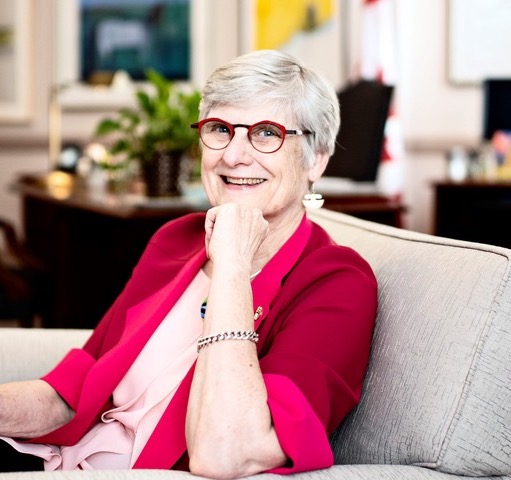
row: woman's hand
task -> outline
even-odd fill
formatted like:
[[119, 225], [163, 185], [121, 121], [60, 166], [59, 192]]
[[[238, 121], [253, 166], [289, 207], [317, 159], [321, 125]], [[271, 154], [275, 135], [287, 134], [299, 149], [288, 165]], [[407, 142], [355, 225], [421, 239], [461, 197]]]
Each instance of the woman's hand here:
[[250, 272], [255, 255], [268, 233], [268, 223], [263, 216], [261, 210], [236, 203], [228, 203], [210, 209], [207, 213], [205, 222], [206, 240], [206, 248], [209, 259], [216, 265], [244, 265]]
[[[229, 340], [215, 343], [201, 350], [197, 361], [188, 405], [186, 433], [191, 473], [210, 478], [237, 478], [261, 472], [284, 464], [287, 458], [281, 448], [274, 430], [268, 405], [266, 388], [257, 355], [256, 344], [247, 340]], [[208, 211], [205, 224], [208, 256], [213, 267], [203, 334], [207, 335], [231, 331], [250, 331], [254, 330], [253, 303], [250, 274], [264, 256], [260, 249], [268, 234], [269, 227], [260, 210], [237, 204], [224, 204]]]

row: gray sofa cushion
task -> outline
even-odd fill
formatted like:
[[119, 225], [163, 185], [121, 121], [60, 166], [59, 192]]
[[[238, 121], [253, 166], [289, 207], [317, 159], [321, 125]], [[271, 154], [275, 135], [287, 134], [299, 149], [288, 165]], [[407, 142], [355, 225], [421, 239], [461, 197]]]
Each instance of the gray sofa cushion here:
[[379, 280], [379, 310], [363, 398], [359, 406], [340, 427], [332, 439], [337, 464], [398, 464], [421, 465], [449, 473], [465, 475], [499, 475], [511, 473], [511, 322], [510, 250], [495, 247], [457, 242], [403, 230], [398, 230], [346, 217], [346, 227], [334, 228], [341, 215], [322, 210], [309, 216], [328, 229], [339, 243], [353, 246], [370, 262]]
[[[343, 465], [328, 469], [312, 471], [288, 476], [271, 474], [263, 474], [246, 477], [246, 480], [470, 480], [466, 477], [448, 476], [429, 469], [410, 466], [382, 465], [370, 465], [366, 466], [356, 465], [351, 466]], [[5, 480], [199, 480], [203, 477], [197, 477], [185, 472], [175, 471], [149, 470], [76, 471], [40, 472], [29, 472], [6, 474], [0, 474], [0, 479]], [[473, 480], [509, 480], [509, 477], [492, 477], [491, 479], [481, 478]]]

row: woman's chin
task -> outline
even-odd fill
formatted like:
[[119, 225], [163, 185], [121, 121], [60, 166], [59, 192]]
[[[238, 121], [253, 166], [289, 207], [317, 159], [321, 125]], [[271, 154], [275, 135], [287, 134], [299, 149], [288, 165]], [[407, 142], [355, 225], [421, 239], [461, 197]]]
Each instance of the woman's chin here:
[[246, 189], [230, 189], [218, 196], [219, 204], [230, 203], [236, 203], [247, 206], [259, 207], [264, 204], [265, 197], [261, 193], [254, 190], [250, 190]]

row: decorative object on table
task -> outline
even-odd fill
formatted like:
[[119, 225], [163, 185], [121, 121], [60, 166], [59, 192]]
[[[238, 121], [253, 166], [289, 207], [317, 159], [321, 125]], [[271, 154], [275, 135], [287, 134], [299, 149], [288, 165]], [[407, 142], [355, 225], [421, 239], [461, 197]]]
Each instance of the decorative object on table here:
[[468, 176], [469, 170], [469, 159], [465, 149], [459, 146], [454, 146], [450, 151], [448, 155], [448, 175], [449, 179], [455, 182], [462, 182], [466, 180]]
[[100, 198], [109, 193], [117, 195], [127, 193], [135, 173], [133, 167], [133, 163], [119, 155], [115, 156], [111, 154], [105, 146], [99, 143], [89, 143], [84, 149], [76, 169], [76, 173], [83, 178], [92, 197], [97, 196]]
[[497, 164], [497, 178], [508, 180], [511, 179], [511, 131], [507, 130], [496, 130], [493, 134], [491, 140], [491, 145]]
[[148, 70], [146, 74], [150, 90], [138, 89], [135, 93], [137, 108], [120, 108], [115, 118], [106, 118], [100, 121], [95, 130], [95, 136], [114, 136], [114, 140], [108, 151], [114, 156], [123, 155], [128, 162], [138, 161], [146, 183], [146, 194], [151, 197], [166, 196], [177, 196], [181, 194], [181, 178], [185, 164], [191, 162], [197, 157], [198, 145], [198, 135], [188, 126], [197, 120], [200, 97], [199, 91], [193, 88], [186, 89], [165, 78], [155, 70]]

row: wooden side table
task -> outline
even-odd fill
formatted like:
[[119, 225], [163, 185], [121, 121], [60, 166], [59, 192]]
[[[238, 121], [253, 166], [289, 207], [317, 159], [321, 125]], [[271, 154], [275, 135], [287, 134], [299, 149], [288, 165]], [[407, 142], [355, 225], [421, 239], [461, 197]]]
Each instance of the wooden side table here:
[[336, 211], [343, 212], [363, 219], [401, 228], [402, 226], [402, 215], [405, 210], [405, 206], [400, 202], [387, 196], [375, 194], [354, 195], [350, 194], [343, 195], [324, 194], [325, 203], [323, 207]]

